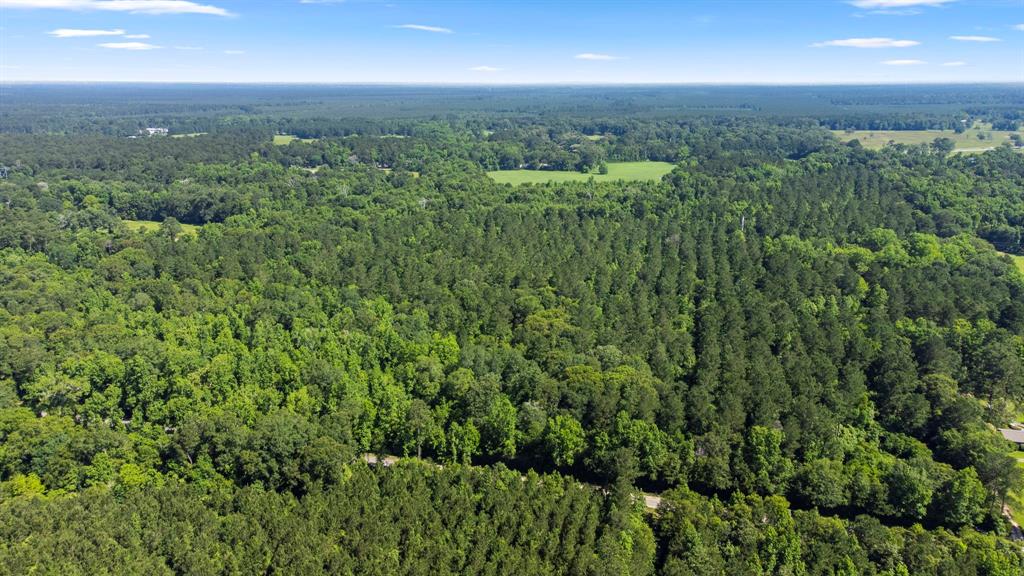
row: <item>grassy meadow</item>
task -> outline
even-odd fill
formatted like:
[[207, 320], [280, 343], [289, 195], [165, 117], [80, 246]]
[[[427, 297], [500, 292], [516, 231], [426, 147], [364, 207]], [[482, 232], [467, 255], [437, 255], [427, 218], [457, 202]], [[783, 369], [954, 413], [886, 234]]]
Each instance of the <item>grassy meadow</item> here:
[[287, 145], [293, 141], [298, 140], [307, 143], [315, 142], [317, 140], [314, 138], [300, 138], [294, 135], [276, 134], [273, 137], [273, 145]]
[[672, 170], [675, 165], [667, 162], [642, 161], [640, 162], [611, 162], [607, 164], [609, 174], [584, 173], [568, 171], [534, 170], [508, 170], [488, 172], [488, 176], [500, 183], [517, 184], [580, 181], [586, 181], [592, 178], [596, 181], [610, 181], [623, 180], [632, 181], [657, 180]]
[[[923, 144], [929, 144], [937, 138], [944, 137], [953, 140], [955, 147], [955, 152], [979, 152], [994, 148], [1010, 140], [1010, 135], [1015, 133], [1024, 137], [1024, 129], [1016, 132], [992, 130], [990, 124], [977, 124], [976, 126], [958, 134], [951, 130], [858, 130], [854, 131], [832, 130], [833, 134], [841, 141], [846, 142], [856, 139], [866, 148], [873, 149], [879, 149], [890, 143], [910, 145]], [[979, 139], [979, 135], [983, 135], [983, 139]]]
[[[149, 233], [159, 230], [161, 222], [141, 220], [132, 220], [124, 219], [123, 221], [129, 229], [139, 232]], [[180, 223], [182, 234], [194, 237], [198, 235], [199, 226], [188, 224]]]

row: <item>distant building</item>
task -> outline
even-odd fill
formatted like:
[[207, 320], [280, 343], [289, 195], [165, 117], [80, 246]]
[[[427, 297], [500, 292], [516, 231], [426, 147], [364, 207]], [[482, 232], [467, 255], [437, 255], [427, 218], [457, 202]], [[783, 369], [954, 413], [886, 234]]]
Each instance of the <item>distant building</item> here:
[[139, 133], [145, 135], [149, 136], [162, 135], [168, 135], [169, 131], [168, 128], [160, 127], [149, 127], [140, 129]]
[[1006, 440], [1017, 445], [1018, 449], [1024, 449], [1024, 430], [1014, 429], [1010, 428], [1004, 429], [1000, 428], [999, 431]]

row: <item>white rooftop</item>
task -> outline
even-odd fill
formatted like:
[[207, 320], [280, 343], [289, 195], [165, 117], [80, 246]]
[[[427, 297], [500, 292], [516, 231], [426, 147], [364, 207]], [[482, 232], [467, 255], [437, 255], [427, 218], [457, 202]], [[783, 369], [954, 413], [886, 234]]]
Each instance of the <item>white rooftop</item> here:
[[1019, 444], [1024, 443], [1024, 430], [1009, 429], [1005, 428], [1000, 428], [999, 431], [1003, 436], [1007, 440]]

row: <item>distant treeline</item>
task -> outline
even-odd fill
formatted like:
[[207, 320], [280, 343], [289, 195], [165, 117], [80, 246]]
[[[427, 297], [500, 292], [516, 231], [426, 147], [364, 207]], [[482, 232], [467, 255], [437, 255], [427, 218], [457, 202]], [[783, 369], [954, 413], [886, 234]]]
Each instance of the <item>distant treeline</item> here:
[[[882, 129], [869, 123], [878, 119], [892, 126], [954, 127], [965, 114], [995, 122], [1008, 113], [1018, 120], [1024, 103], [1019, 85], [848, 86], [784, 87], [748, 86], [657, 86], [499, 87], [268, 85], [4, 84], [0, 88], [0, 132], [61, 133], [88, 132], [127, 136], [146, 126], [165, 126], [178, 133], [211, 132], [233, 127], [282, 123], [272, 129], [285, 129], [289, 122], [314, 119], [345, 120], [350, 124], [400, 119], [415, 120], [485, 120], [531, 118], [543, 120], [601, 118], [667, 119], [689, 117], [734, 117], [834, 119], [828, 125], [841, 128]], [[318, 127], [303, 137], [347, 135], [344, 131]], [[362, 134], [372, 134], [372, 130], [358, 130]]]

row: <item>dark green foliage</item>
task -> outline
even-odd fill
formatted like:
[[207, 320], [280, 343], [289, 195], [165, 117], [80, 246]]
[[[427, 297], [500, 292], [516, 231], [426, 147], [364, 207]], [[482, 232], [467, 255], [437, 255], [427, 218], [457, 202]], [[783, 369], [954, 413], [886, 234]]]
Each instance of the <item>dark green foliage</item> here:
[[[373, 470], [361, 464], [338, 468], [345, 479], [323, 491], [300, 498], [253, 487], [216, 493], [177, 483], [150, 490], [131, 489], [119, 496], [97, 489], [85, 490], [77, 499], [22, 498], [0, 504], [0, 573], [85, 574], [260, 574], [264, 573], [401, 574], [592, 574], [606, 559], [622, 555], [616, 519], [603, 510], [603, 499], [595, 490], [567, 479], [532, 474], [525, 478], [504, 469], [484, 470], [411, 464]], [[652, 541], [644, 551], [649, 563], [653, 557]], [[626, 517], [647, 529], [635, 513]], [[651, 574], [649, 569], [627, 573]]]

